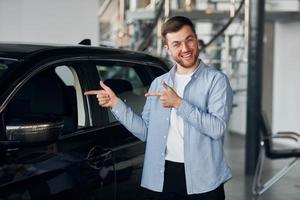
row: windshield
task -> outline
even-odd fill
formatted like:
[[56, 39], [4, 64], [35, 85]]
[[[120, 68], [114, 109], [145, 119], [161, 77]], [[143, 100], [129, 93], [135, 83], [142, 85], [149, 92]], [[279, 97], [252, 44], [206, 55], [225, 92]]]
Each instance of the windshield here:
[[4, 58], [0, 58], [0, 79], [2, 79], [5, 75], [9, 69], [14, 68], [13, 66], [17, 63], [17, 60], [13, 59]]
[[0, 56], [0, 94], [3, 94], [3, 90], [4, 92], [5, 88], [7, 88], [9, 84], [8, 81], [11, 77], [10, 77], [12, 72], [17, 68], [19, 61], [15, 59], [7, 58], [1, 58]]

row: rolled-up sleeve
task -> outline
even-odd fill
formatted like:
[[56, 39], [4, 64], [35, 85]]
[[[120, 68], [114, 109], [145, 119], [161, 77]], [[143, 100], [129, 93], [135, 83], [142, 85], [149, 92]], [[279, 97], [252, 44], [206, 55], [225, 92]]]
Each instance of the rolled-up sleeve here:
[[227, 124], [231, 112], [233, 95], [232, 94], [232, 90], [228, 80], [225, 75], [220, 73], [217, 77], [215, 77], [214, 81], [211, 86], [209, 93], [207, 97], [207, 111], [202, 110], [196, 106], [183, 99], [181, 104], [177, 110], [177, 114], [183, 118], [186, 122], [190, 124], [201, 132], [205, 134], [214, 139], [218, 139], [223, 136], [224, 132], [227, 128]]

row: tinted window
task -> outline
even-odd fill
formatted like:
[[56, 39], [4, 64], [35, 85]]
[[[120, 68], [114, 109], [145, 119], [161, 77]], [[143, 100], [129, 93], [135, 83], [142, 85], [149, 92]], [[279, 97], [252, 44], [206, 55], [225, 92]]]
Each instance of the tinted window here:
[[13, 67], [17, 62], [16, 60], [12, 59], [1, 59], [0, 57], [0, 78], [8, 69], [9, 68], [13, 68]]
[[76, 110], [77, 117], [78, 121], [78, 127], [84, 127], [86, 124], [86, 117], [84, 109], [83, 98], [83, 94], [81, 85], [75, 69], [74, 66], [70, 65], [66, 66], [67, 65], [61, 65], [63, 66], [58, 66], [54, 69], [56, 73], [64, 83], [71, 97], [70, 101], [71, 101], [73, 109]]
[[[118, 96], [138, 114], [142, 112], [144, 104], [146, 99], [144, 95], [148, 90], [151, 83], [153, 79], [152, 73], [148, 66], [143, 66], [136, 64], [131, 63], [113, 62], [100, 62], [96, 64], [96, 68], [98, 72], [99, 79], [104, 81]], [[109, 122], [117, 121], [109, 111]]]
[[[120, 81], [118, 87], [121, 88], [121, 84], [128, 85], [128, 87], [133, 87], [131, 88], [124, 88], [124, 90], [131, 90], [131, 92], [137, 95], [141, 95], [145, 93], [146, 89], [138, 75], [133, 67], [125, 66], [120, 65], [122, 64], [116, 64], [116, 65], [108, 67], [109, 66], [101, 65], [96, 65], [99, 75], [100, 78], [105, 81], [114, 80], [118, 80]], [[117, 88], [114, 89], [118, 90]]]
[[18, 62], [16, 60], [12, 59], [1, 59], [0, 57], [0, 86], [3, 85], [3, 82], [5, 78], [9, 73], [9, 71], [13, 71]]
[[3, 75], [8, 68], [8, 65], [4, 63], [1, 62], [0, 65], [0, 77]]
[[85, 112], [83, 111], [82, 94], [81, 88], [75, 71], [73, 67], [63, 65], [61, 66], [54, 66], [51, 68], [38, 73], [27, 82], [21, 88], [9, 103], [7, 107], [6, 118], [7, 122], [18, 120], [22, 120], [27, 117], [38, 116], [45, 116], [58, 117], [62, 119], [64, 123], [63, 134], [70, 133], [85, 125]]

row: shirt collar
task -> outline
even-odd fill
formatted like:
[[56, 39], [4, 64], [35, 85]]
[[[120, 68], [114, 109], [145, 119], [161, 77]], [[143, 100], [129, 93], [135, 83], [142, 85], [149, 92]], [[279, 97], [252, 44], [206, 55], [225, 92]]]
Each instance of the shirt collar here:
[[[196, 78], [203, 70], [206, 66], [202, 61], [203, 60], [199, 60], [199, 63], [195, 71], [192, 76], [192, 78]], [[176, 70], [177, 66], [176, 68], [176, 63], [175, 63], [169, 72], [170, 74], [171, 81], [174, 82], [174, 81]]]

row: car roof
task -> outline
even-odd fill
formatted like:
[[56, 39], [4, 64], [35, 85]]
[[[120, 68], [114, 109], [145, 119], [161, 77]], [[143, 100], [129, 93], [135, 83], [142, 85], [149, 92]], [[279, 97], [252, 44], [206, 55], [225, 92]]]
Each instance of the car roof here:
[[20, 60], [29, 55], [35, 52], [37, 52], [43, 49], [48, 49], [52, 47], [49, 45], [35, 44], [31, 44], [13, 43], [0, 43], [0, 57], [3, 58], [8, 58], [13, 59]]
[[[29, 56], [44, 52], [48, 52], [63, 49], [67, 52], [76, 54], [76, 53], [85, 51], [88, 53], [95, 52], [95, 51], [99, 52], [103, 51], [104, 52], [108, 52], [116, 54], [122, 54], [131, 52], [132, 53], [134, 51], [120, 49], [109, 47], [99, 47], [93, 46], [77, 45], [73, 45], [51, 44], [40, 44], [20, 43], [0, 43], [0, 57], [5, 58], [15, 59], [18, 60], [22, 60]], [[142, 54], [144, 53], [138, 52], [134, 52], [138, 54]]]
[[136, 62], [154, 66], [161, 67], [168, 69], [166, 62], [159, 58], [145, 53], [131, 50], [121, 49], [110, 47], [97, 46], [75, 45], [48, 44], [36, 44], [14, 43], [0, 43], [0, 59], [7, 59], [17, 61], [18, 63], [22, 63], [27, 61], [31, 61], [38, 62], [39, 60], [43, 60], [54, 57], [82, 57], [111, 59], [133, 61], [137, 61]]

